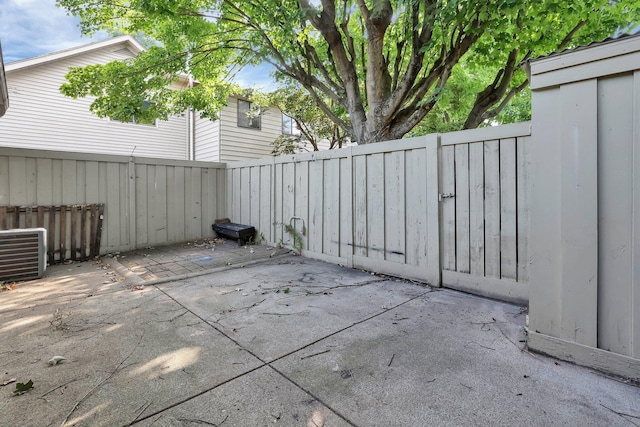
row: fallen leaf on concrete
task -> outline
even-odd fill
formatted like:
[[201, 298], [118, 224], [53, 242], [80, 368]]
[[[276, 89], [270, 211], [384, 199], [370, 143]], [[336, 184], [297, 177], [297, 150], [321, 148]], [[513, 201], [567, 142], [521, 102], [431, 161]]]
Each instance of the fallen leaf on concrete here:
[[10, 378], [12, 379], [6, 379], [2, 382], [1, 386], [5, 386], [14, 382], [18, 379], [15, 378]]
[[33, 382], [34, 381], [30, 380], [26, 383], [16, 383], [16, 390], [13, 391], [14, 395], [20, 395], [25, 393], [29, 391], [33, 388]]

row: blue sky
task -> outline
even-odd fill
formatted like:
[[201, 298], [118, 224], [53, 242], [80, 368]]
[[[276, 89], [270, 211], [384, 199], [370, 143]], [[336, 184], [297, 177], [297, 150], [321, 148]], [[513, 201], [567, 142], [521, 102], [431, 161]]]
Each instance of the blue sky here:
[[[107, 34], [103, 32], [97, 34], [92, 37], [82, 36], [78, 25], [79, 19], [66, 15], [65, 9], [55, 7], [55, 0], [0, 0], [0, 37], [5, 64], [11, 62], [109, 38]], [[244, 69], [236, 76], [236, 80], [242, 87], [268, 89], [273, 85], [273, 80], [269, 75], [272, 68], [266, 64], [261, 66]]]

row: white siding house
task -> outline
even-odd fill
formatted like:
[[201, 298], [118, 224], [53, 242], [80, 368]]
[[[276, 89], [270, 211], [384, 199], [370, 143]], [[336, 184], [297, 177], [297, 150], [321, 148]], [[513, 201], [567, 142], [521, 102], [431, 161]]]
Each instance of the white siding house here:
[[282, 114], [277, 108], [271, 108], [261, 112], [258, 123], [253, 123], [258, 127], [247, 127], [246, 117], [243, 121], [243, 113], [239, 111], [238, 102], [248, 102], [235, 97], [230, 97], [227, 105], [221, 110], [219, 120], [215, 121], [204, 119], [197, 119], [195, 144], [196, 148], [196, 159], [202, 161], [227, 162], [260, 158], [270, 156], [273, 148], [271, 144], [276, 138], [282, 134]]
[[[111, 39], [15, 62], [6, 65], [6, 79], [8, 92], [11, 98], [11, 108], [0, 122], [0, 147], [25, 148], [147, 157], [222, 162], [259, 158], [271, 155], [273, 140], [282, 133], [282, 113], [274, 108], [262, 112], [258, 128], [243, 127], [238, 114], [238, 99], [232, 97], [220, 113], [220, 119], [215, 121], [195, 116], [193, 132], [189, 132], [187, 113], [162, 121], [158, 120], [154, 126], [114, 121], [100, 118], [90, 112], [91, 98], [75, 99], [66, 97], [58, 91], [70, 68], [132, 58], [144, 49], [136, 40], [129, 36], [120, 36]], [[177, 82], [177, 87], [186, 86], [186, 82]]]
[[130, 36], [122, 36], [104, 41], [7, 64], [5, 68], [8, 91], [12, 102], [11, 108], [0, 123], [0, 146], [10, 147], [124, 155], [181, 159], [187, 159], [187, 126], [185, 117], [173, 117], [166, 121], [159, 121], [153, 126], [125, 123], [99, 118], [88, 110], [93, 99], [87, 98], [75, 100], [62, 95], [59, 90], [70, 67], [107, 63], [112, 60], [131, 58], [144, 49]]

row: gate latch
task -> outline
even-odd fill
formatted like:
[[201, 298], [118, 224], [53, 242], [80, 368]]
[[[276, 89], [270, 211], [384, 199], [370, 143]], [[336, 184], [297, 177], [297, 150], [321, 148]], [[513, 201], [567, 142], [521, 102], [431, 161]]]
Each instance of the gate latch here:
[[455, 194], [453, 193], [439, 193], [438, 196], [439, 201], [443, 201], [442, 200], [447, 198], [451, 198], [455, 197]]

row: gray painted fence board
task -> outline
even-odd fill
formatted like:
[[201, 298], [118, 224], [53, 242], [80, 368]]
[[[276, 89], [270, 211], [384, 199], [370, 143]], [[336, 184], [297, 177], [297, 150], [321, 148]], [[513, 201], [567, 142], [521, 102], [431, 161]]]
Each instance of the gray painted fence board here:
[[309, 245], [308, 220], [309, 204], [309, 161], [303, 161], [296, 164], [295, 173], [295, 216], [302, 219], [302, 223], [297, 223], [297, 230], [302, 231], [302, 227], [304, 227], [304, 232], [302, 236], [302, 245], [303, 249], [308, 249]]
[[257, 231], [260, 230], [260, 216], [261, 212], [260, 205], [260, 193], [261, 189], [260, 170], [260, 166], [254, 166], [249, 168], [250, 174], [250, 179], [251, 185], [249, 190], [250, 194], [250, 220], [248, 224], [255, 227]]
[[323, 160], [309, 163], [309, 194], [314, 195], [309, 200], [309, 238], [308, 251], [316, 253], [323, 253], [322, 247], [323, 241], [323, 203], [324, 199], [323, 182]]
[[425, 267], [428, 265], [427, 250], [428, 235], [427, 230], [427, 176], [426, 149], [417, 149], [407, 152], [406, 159], [406, 202], [406, 260], [407, 264]]
[[453, 195], [453, 197], [442, 198], [442, 235], [443, 239], [442, 244], [442, 268], [448, 270], [455, 271], [456, 267], [456, 232], [455, 223], [456, 215], [455, 210], [456, 206], [455, 197], [455, 146], [443, 146], [441, 150], [442, 186], [442, 193], [445, 195]]
[[274, 186], [275, 190], [274, 211], [275, 237], [275, 241], [278, 243], [287, 241], [287, 237], [284, 232], [283, 213], [282, 209], [283, 207], [283, 197], [284, 193], [283, 184], [282, 163], [278, 163], [274, 164], [275, 176]]
[[171, 225], [174, 231], [174, 237], [169, 239], [171, 241], [183, 241], [186, 237], [185, 231], [186, 223], [187, 201], [185, 183], [186, 175], [184, 166], [177, 166], [172, 168], [174, 171], [174, 179], [173, 188], [181, 195], [175, 194], [176, 198], [171, 197], [167, 197], [168, 203], [174, 203], [173, 215], [174, 215]]
[[354, 192], [354, 216], [353, 220], [354, 230], [354, 255], [361, 256], [366, 256], [368, 243], [367, 238], [367, 231], [368, 227], [367, 218], [367, 156], [362, 155], [353, 157], [354, 167], [353, 176], [359, 178], [353, 180]]
[[[37, 196], [36, 177], [37, 179], [37, 159], [33, 158], [26, 158], [26, 182], [27, 186], [26, 191], [27, 204], [36, 204]], [[78, 196], [79, 200], [85, 200], [85, 196], [78, 185]], [[82, 167], [82, 175], [84, 178], [84, 162], [81, 162], [77, 165]], [[77, 204], [81, 204], [84, 202], [74, 202]]]
[[516, 210], [516, 141], [514, 137], [509, 139], [501, 139], [500, 144], [500, 254], [501, 278], [517, 280], [517, 238], [516, 231], [517, 227]]
[[385, 163], [384, 166], [385, 177], [384, 188], [384, 222], [385, 238], [384, 243], [385, 259], [392, 262], [403, 263], [406, 261], [405, 230], [405, 184], [404, 151], [398, 151], [384, 154]]
[[529, 283], [529, 240], [531, 187], [530, 178], [530, 164], [529, 151], [530, 137], [519, 137], [517, 141], [517, 239], [518, 267], [517, 278], [519, 282]]
[[273, 199], [272, 192], [272, 170], [271, 172], [272, 165], [260, 166], [260, 225], [259, 229], [260, 231], [268, 242], [275, 242], [275, 237], [272, 233], [272, 223], [274, 220], [271, 215], [272, 211], [272, 203]]
[[433, 286], [440, 286], [440, 272], [441, 268], [440, 259], [440, 203], [438, 199], [438, 195], [440, 191], [439, 170], [439, 156], [438, 158], [439, 144], [438, 137], [435, 135], [425, 137], [426, 151], [426, 165], [427, 179], [425, 184], [427, 193], [426, 195], [427, 223], [427, 260], [428, 270], [425, 271], [425, 277]]
[[501, 210], [500, 197], [500, 170], [499, 141], [495, 140], [485, 142], [484, 146], [485, 178], [485, 256], [485, 277], [501, 278], [500, 267], [501, 256], [500, 253], [500, 214]]
[[9, 200], [7, 204], [11, 205], [20, 206], [27, 204], [26, 195], [25, 169], [26, 165], [26, 161], [24, 157], [14, 158], [14, 161], [10, 162], [8, 174], [9, 187], [11, 190]]
[[163, 242], [169, 241], [167, 233], [167, 223], [168, 219], [167, 212], [167, 166], [161, 165], [156, 166], [155, 185], [155, 191], [153, 195], [156, 209], [154, 229], [155, 237], [155, 243], [160, 244]]
[[340, 159], [332, 159], [328, 160], [324, 160], [323, 190], [324, 194], [323, 225], [323, 248], [322, 253], [335, 257], [339, 257], [339, 245], [340, 219], [339, 215], [340, 211]]
[[384, 259], [385, 244], [384, 239], [385, 210], [384, 201], [384, 179], [385, 175], [384, 166], [384, 154], [379, 153], [367, 155], [367, 174], [365, 178], [367, 182], [367, 257], [374, 259]]
[[470, 273], [470, 210], [469, 177], [469, 149], [468, 144], [460, 144], [455, 146], [455, 213], [456, 217], [455, 221], [456, 237], [456, 271], [463, 273]]
[[251, 168], [242, 168], [240, 171], [240, 184], [237, 197], [240, 199], [240, 210], [237, 215], [232, 221], [242, 224], [249, 224], [251, 221], [251, 205], [250, 201], [251, 193]]
[[[53, 203], [52, 196], [52, 160], [47, 158], [36, 158], [36, 166], [38, 171], [38, 175], [36, 179], [36, 204], [46, 205], [50, 205]], [[87, 191], [88, 196], [86, 201], [90, 201], [90, 197], [96, 197], [98, 193], [94, 190], [97, 188], [98, 176], [98, 166], [97, 162], [92, 162], [87, 165], [87, 173], [93, 174], [87, 180], [87, 186], [94, 184], [90, 188], [95, 191], [91, 192]], [[9, 191], [8, 187], [6, 191]]]
[[484, 269], [485, 265], [484, 242], [485, 236], [484, 223], [484, 145], [481, 141], [469, 144], [469, 160], [470, 216], [470, 274], [477, 276], [483, 277], [485, 273]]
[[0, 204], [7, 206], [11, 205], [9, 198], [10, 198], [11, 194], [10, 190], [9, 173], [9, 162], [10, 158], [6, 156], [0, 156]]
[[603, 79], [598, 82], [598, 150], [597, 154], [598, 170], [608, 171], [598, 176], [598, 298], [598, 321], [597, 340], [599, 348], [629, 356], [633, 356], [633, 325], [629, 320], [628, 314], [633, 311], [633, 291], [632, 236], [629, 232], [629, 227], [633, 220], [633, 123], [632, 110], [616, 108], [620, 105], [633, 105], [633, 75], [628, 75], [612, 79]]
[[134, 165], [135, 175], [135, 189], [136, 197], [134, 201], [135, 205], [136, 219], [135, 240], [137, 244], [146, 245], [149, 243], [149, 238], [148, 225], [149, 219], [147, 214], [148, 190], [148, 173], [149, 166], [145, 165]]
[[350, 156], [347, 158], [340, 158], [340, 171], [339, 186], [340, 196], [339, 203], [340, 207], [338, 215], [338, 224], [340, 229], [339, 236], [339, 251], [338, 256], [349, 259], [349, 266], [352, 262], [353, 250], [353, 231], [352, 227], [353, 197], [352, 186], [353, 178], [353, 162]]
[[597, 346], [597, 317], [592, 314], [597, 312], [598, 261], [597, 216], [597, 174], [590, 172], [597, 170], [597, 82], [592, 80], [565, 85], [561, 87], [561, 157], [563, 161], [560, 184], [563, 196], [560, 201], [561, 230], [572, 230], [563, 234], [561, 244], [561, 254], [563, 265], [562, 276], [563, 290], [560, 296], [563, 303], [560, 338], [595, 347]]
[[[301, 232], [299, 225], [291, 221], [295, 214], [295, 198], [297, 190], [296, 187], [295, 173], [296, 163], [286, 163], [282, 165], [283, 204], [282, 209], [282, 221], [284, 225], [291, 225], [297, 232]], [[286, 242], [288, 241], [290, 245], [293, 245], [293, 234], [284, 232]]]

